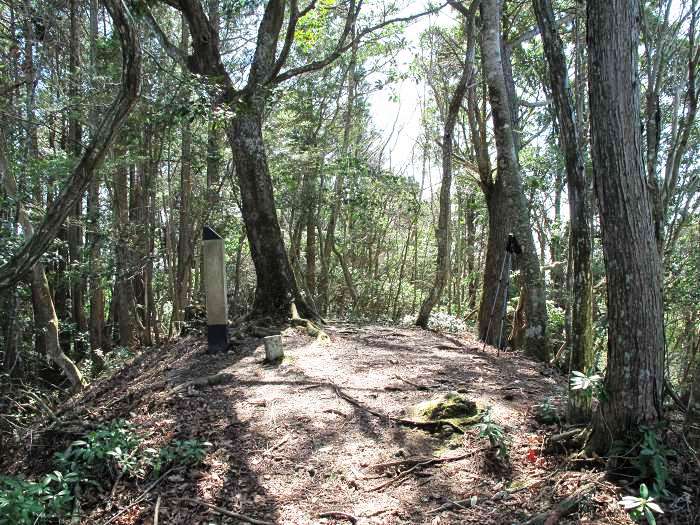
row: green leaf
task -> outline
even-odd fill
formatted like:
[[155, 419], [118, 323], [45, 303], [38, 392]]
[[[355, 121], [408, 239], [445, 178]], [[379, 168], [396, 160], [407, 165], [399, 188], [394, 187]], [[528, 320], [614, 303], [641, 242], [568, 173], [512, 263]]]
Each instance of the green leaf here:
[[639, 490], [640, 496], [641, 498], [646, 499], [649, 497], [649, 492], [647, 487], [646, 484], [642, 483]]

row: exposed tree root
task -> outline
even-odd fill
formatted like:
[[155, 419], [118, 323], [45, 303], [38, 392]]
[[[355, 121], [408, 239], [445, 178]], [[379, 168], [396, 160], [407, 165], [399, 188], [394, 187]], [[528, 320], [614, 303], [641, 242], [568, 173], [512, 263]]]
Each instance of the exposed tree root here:
[[452, 456], [439, 458], [425, 457], [416, 457], [374, 465], [368, 468], [377, 469], [382, 469], [405, 465], [412, 465], [410, 468], [402, 472], [397, 476], [377, 486], [368, 489], [367, 492], [371, 492], [381, 490], [393, 484], [404, 480], [412, 473], [424, 467], [439, 464], [462, 460], [471, 457], [480, 452], [488, 449], [477, 449], [468, 453], [456, 456]]
[[595, 487], [595, 483], [589, 483], [578, 490], [572, 495], [563, 500], [552, 509], [548, 511], [538, 514], [527, 521], [522, 525], [556, 525], [564, 517], [574, 512], [582, 500], [593, 491]]
[[347, 513], [336, 511], [326, 511], [318, 514], [318, 518], [329, 518], [344, 519], [350, 521], [353, 525], [357, 523], [358, 519], [354, 516]]
[[339, 397], [347, 402], [360, 409], [377, 417], [385, 420], [389, 420], [395, 423], [402, 425], [429, 431], [436, 431], [446, 426], [460, 434], [464, 434], [464, 429], [458, 425], [447, 419], [440, 419], [433, 421], [420, 421], [409, 419], [395, 417], [375, 411], [363, 405], [361, 402], [345, 393], [334, 383], [330, 382], [329, 383]]
[[305, 328], [309, 336], [314, 337], [319, 341], [324, 342], [329, 342], [330, 340], [329, 336], [314, 322], [308, 319], [302, 318], [299, 316], [297, 308], [293, 301], [290, 308], [291, 317], [290, 322], [292, 326], [299, 326]]

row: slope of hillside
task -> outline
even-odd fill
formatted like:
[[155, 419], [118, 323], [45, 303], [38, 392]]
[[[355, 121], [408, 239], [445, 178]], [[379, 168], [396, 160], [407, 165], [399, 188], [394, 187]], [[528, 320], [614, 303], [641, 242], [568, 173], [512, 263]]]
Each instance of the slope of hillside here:
[[[188, 337], [168, 347], [145, 351], [115, 375], [92, 386], [86, 393], [66, 404], [53, 422], [22, 449], [7, 455], [17, 463], [4, 467], [16, 472], [21, 460], [35, 472], [50, 468], [51, 453], [62, 449], [92, 426], [118, 419], [128, 420], [145, 440], [144, 446], [156, 447], [175, 439], [201, 439], [211, 444], [201, 466], [168, 473], [154, 485], [118, 479], [99, 491], [85, 488], [82, 499], [82, 523], [121, 524], [270, 523], [291, 524], [330, 523], [421, 524], [474, 523], [630, 523], [616, 503], [620, 493], [593, 468], [601, 465], [582, 461], [576, 470], [559, 455], [549, 455], [544, 448], [545, 436], [557, 429], [535, 421], [536, 415], [552, 415], [565, 390], [565, 381], [549, 368], [517, 355], [486, 349], [468, 336], [448, 336], [411, 328], [338, 325], [329, 328], [330, 342], [318, 342], [292, 327], [283, 332], [286, 357], [279, 365], [265, 365], [262, 339], [248, 338], [227, 354], [207, 355], [203, 338]], [[454, 391], [488, 409], [495, 428], [503, 431], [509, 460], [502, 460], [474, 425], [461, 434], [443, 424], [427, 430], [397, 421], [410, 419], [409, 408], [414, 404]], [[560, 504], [573, 494], [576, 504], [570, 508]]]

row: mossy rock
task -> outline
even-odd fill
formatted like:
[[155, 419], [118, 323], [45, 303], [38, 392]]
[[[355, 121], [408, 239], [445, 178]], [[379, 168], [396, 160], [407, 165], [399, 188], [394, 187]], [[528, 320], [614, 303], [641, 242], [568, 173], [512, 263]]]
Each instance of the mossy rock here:
[[484, 411], [474, 402], [455, 392], [450, 392], [432, 399], [424, 401], [413, 406], [409, 411], [412, 420], [428, 423], [432, 422], [436, 424], [436, 427], [443, 423], [463, 429], [468, 426], [478, 423], [481, 419]]

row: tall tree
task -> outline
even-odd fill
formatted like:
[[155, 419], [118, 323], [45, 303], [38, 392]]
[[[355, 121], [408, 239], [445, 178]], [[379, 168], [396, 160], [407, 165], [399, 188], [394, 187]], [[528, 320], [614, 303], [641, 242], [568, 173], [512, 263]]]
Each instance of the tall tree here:
[[49, 206], [43, 221], [36, 229], [30, 239], [4, 264], [0, 268], [0, 288], [7, 288], [17, 283], [29, 271], [45, 252], [49, 244], [55, 237], [74, 208], [75, 203], [85, 192], [94, 174], [101, 164], [114, 139], [130, 112], [138, 96], [140, 87], [141, 53], [139, 38], [130, 12], [124, 3], [117, 0], [104, 0], [121, 43], [122, 59], [121, 84], [114, 100], [102, 117], [101, 124], [73, 168], [62, 190]]
[[639, 119], [640, 98], [638, 63], [639, 27], [639, 0], [589, 0], [587, 7], [587, 35], [592, 157], [595, 189], [598, 200], [607, 279], [608, 324], [608, 356], [605, 383], [606, 396], [602, 399], [595, 415], [590, 445], [596, 451], [606, 453], [614, 440], [626, 441], [639, 432], [640, 425], [652, 426], [661, 419], [664, 376], [664, 343], [661, 266], [652, 218], [649, 190], [645, 182]]
[[467, 41], [467, 48], [460, 77], [448, 104], [445, 120], [442, 139], [442, 173], [437, 234], [437, 254], [435, 278], [434, 282], [420, 309], [416, 323], [420, 327], [427, 328], [432, 309], [438, 303], [444, 287], [449, 282], [450, 268], [452, 263], [450, 254], [451, 250], [450, 230], [451, 224], [451, 194], [454, 150], [454, 132], [457, 119], [468, 85], [473, 76], [474, 54], [475, 50], [474, 21], [479, 0], [473, 0], [469, 10], [455, 1], [450, 3], [463, 14], [464, 19], [465, 33]]
[[500, 271], [506, 252], [507, 235], [514, 232], [522, 247], [522, 254], [518, 256], [518, 263], [522, 274], [521, 293], [526, 320], [523, 334], [525, 352], [542, 360], [547, 358], [546, 334], [547, 318], [544, 281], [536, 251], [518, 161], [511, 99], [506, 82], [501, 37], [501, 0], [481, 0], [482, 31], [481, 54], [491, 108], [497, 154], [497, 172], [495, 180], [482, 181], [489, 213], [489, 230], [483, 291], [479, 320], [480, 336], [495, 345], [498, 339], [497, 330], [491, 330], [486, 338], [493, 304], [498, 298]]
[[[181, 125], [180, 189], [179, 196], [179, 220], [177, 250], [177, 261], [175, 281], [175, 293], [173, 311], [174, 319], [178, 322], [184, 321], [184, 310], [188, 303], [191, 284], [191, 273], [193, 261], [193, 241], [192, 190], [192, 132], [190, 119], [187, 115]], [[189, 43], [188, 24], [183, 16], [181, 27], [181, 40], [180, 47], [183, 53], [188, 53]]]
[[181, 11], [188, 23], [192, 39], [193, 55], [184, 57], [170, 42], [151, 14], [148, 21], [165, 49], [174, 59], [186, 64], [192, 73], [206, 76], [214, 86], [219, 101], [231, 105], [236, 111], [227, 124], [226, 132], [233, 155], [241, 196], [241, 208], [256, 274], [257, 285], [253, 308], [254, 314], [279, 318], [288, 316], [293, 301], [302, 315], [318, 318], [317, 314], [300, 293], [289, 262], [278, 220], [272, 182], [262, 133], [263, 119], [271, 88], [299, 75], [319, 70], [333, 62], [352, 46], [355, 41], [393, 22], [411, 20], [422, 14], [386, 20], [358, 32], [356, 39], [349, 39], [350, 30], [358, 15], [361, 4], [351, 0], [348, 6], [343, 27], [334, 48], [320, 59], [284, 70], [294, 43], [297, 22], [315, 7], [313, 0], [301, 10], [296, 0], [290, 0], [286, 31], [282, 35], [287, 2], [283, 0], [268, 0], [258, 27], [254, 53], [244, 88], [237, 91], [222, 60], [219, 38], [199, 0], [179, 0], [168, 4]]
[[[550, 0], [532, 0], [548, 65], [550, 85], [558, 122], [560, 146], [564, 154], [567, 179], [570, 227], [569, 248], [570, 279], [569, 300], [571, 313], [570, 348], [571, 356], [570, 365], [572, 370], [589, 372], [593, 362], [592, 311], [591, 237], [590, 224], [592, 214], [582, 152], [575, 120], [572, 99], [569, 89], [567, 65], [562, 42], [559, 35]], [[590, 396], [579, 390], [570, 390], [569, 401], [569, 419], [574, 422], [588, 421], [591, 412]]]

